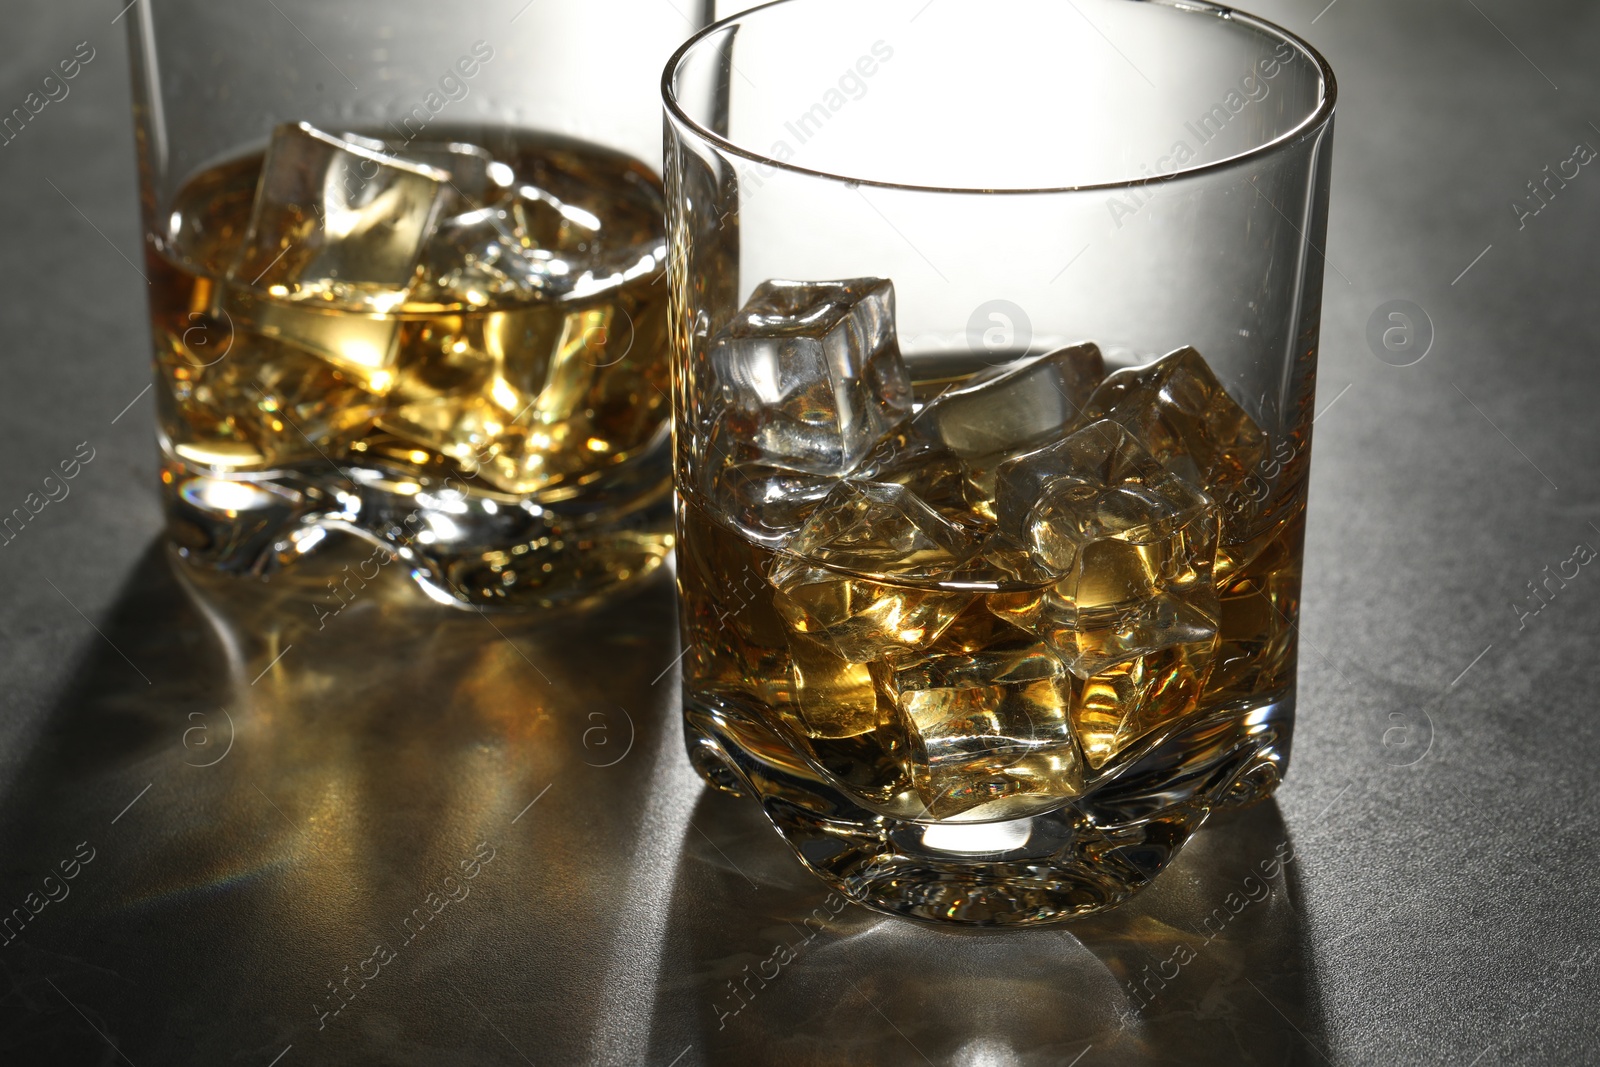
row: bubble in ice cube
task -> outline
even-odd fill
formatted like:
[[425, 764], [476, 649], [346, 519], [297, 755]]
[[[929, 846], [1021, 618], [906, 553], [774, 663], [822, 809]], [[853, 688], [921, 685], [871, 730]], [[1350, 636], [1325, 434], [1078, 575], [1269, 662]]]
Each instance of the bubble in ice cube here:
[[940, 395], [919, 414], [916, 421], [957, 455], [969, 460], [1030, 449], [1060, 438], [1079, 417], [1082, 407], [1106, 373], [1101, 353], [1093, 343], [1083, 343], [1015, 362]]
[[865, 663], [899, 652], [924, 650], [933, 644], [977, 594], [970, 592], [912, 588], [846, 576], [801, 560], [781, 556], [769, 579], [776, 590], [774, 606], [792, 630], [827, 644], [848, 662]]
[[1078, 795], [1083, 790], [1083, 763], [1070, 726], [1074, 683], [1057, 658], [1043, 645], [1026, 638], [973, 653], [922, 656], [895, 672], [894, 684], [912, 735], [913, 781], [931, 816], [944, 819], [986, 805], [1030, 795], [1054, 801]]
[[1239, 491], [1265, 456], [1265, 433], [1224, 389], [1203, 357], [1194, 348], [1184, 347], [1147, 366], [1121, 369], [1109, 375], [1088, 400], [1085, 414], [1091, 418], [1108, 418], [1125, 426], [1159, 462], [1219, 500], [1247, 500], [1249, 495]]
[[979, 544], [971, 532], [939, 514], [907, 487], [899, 484], [849, 480], [839, 482], [785, 546], [788, 555], [856, 573], [890, 575], [902, 578], [949, 578], [976, 553]]
[[246, 237], [229, 272], [229, 280], [289, 300], [315, 299], [346, 309], [387, 313], [404, 300], [448, 190], [450, 172], [378, 151], [301, 122], [276, 127], [265, 156]]
[[805, 282], [770, 280], [758, 285], [745, 305], [711, 342], [711, 359], [733, 429], [760, 449], [764, 462], [816, 475], [840, 476], [855, 468], [884, 434], [908, 416], [912, 405], [909, 378], [896, 342], [892, 283], [884, 279], [864, 278], [838, 281]]

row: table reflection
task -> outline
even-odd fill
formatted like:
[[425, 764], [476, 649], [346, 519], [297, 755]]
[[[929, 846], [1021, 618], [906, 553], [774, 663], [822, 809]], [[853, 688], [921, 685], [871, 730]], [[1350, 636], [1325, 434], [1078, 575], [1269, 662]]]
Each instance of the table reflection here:
[[[961, 1063], [1312, 1062], [1324, 1046], [1300, 930], [1293, 848], [1274, 805], [1236, 814], [1201, 833], [1169, 872], [1125, 909], [1062, 927], [1002, 933], [948, 931], [884, 918], [847, 904], [803, 871], [752, 804], [703, 792], [684, 758], [676, 713], [675, 602], [664, 579], [591, 611], [535, 616], [447, 611], [424, 600], [403, 576], [352, 543], [261, 583], [192, 572], [153, 544], [83, 643], [72, 681], [14, 773], [0, 828], [4, 900], [28, 910], [8, 928], [4, 957], [14, 992], [0, 1003], [0, 1053], [50, 1062], [128, 1056], [133, 1062], [388, 1063]], [[82, 841], [96, 852], [61, 897], [31, 911], [30, 895]]]

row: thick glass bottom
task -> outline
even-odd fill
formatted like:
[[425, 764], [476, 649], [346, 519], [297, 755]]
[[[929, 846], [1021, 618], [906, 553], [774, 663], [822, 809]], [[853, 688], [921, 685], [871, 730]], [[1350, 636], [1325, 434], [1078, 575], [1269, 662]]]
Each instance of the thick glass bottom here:
[[1292, 738], [1294, 699], [1292, 689], [1259, 697], [1247, 707], [1217, 708], [1184, 724], [1081, 797], [1047, 813], [1000, 821], [908, 821], [868, 811], [795, 755], [793, 747], [753, 715], [733, 705], [686, 699], [685, 729], [691, 762], [709, 783], [725, 791], [759, 799], [769, 819], [807, 867], [852, 900], [878, 911], [918, 919], [975, 926], [1019, 926], [1051, 923], [1118, 905], [1151, 881], [1174, 857], [1214, 809], [1252, 804], [1273, 794], [1286, 767]]
[[541, 501], [480, 490], [463, 481], [372, 465], [323, 463], [257, 472], [221, 474], [186, 462], [164, 446], [162, 480], [169, 535], [179, 556], [196, 565], [238, 574], [267, 575], [317, 549], [332, 534], [353, 534], [382, 550], [356, 567], [371, 573], [351, 575], [357, 586], [391, 561], [400, 560], [428, 596], [442, 603], [471, 608], [543, 608], [585, 603], [653, 573], [669, 555], [673, 545], [670, 480], [664, 442], [645, 455], [598, 475], [571, 500]]

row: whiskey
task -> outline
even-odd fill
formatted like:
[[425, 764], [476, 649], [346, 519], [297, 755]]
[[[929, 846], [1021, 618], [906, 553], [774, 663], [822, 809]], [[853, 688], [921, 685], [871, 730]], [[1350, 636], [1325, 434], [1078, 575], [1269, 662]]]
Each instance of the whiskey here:
[[[1290, 726], [1279, 710], [1293, 685], [1307, 458], [1301, 436], [1279, 448], [1229, 395], [1200, 353], [1186, 347], [1147, 364], [1109, 368], [1093, 343], [1003, 362], [922, 359], [939, 373], [916, 377], [892, 339], [892, 288], [873, 278], [834, 283], [766, 282], [710, 346], [706, 364], [719, 379], [697, 427], [680, 428], [679, 579], [685, 635], [684, 682], [691, 758], [708, 781], [732, 792], [758, 794], [804, 860], [857, 899], [916, 915], [924, 905], [898, 897], [896, 869], [947, 869], [952, 885], [974, 878], [961, 854], [983, 855], [995, 871], [1010, 848], [1020, 869], [1062, 850], [1084, 857], [1135, 847], [1156, 869], [1212, 807], [1266, 797], [1280, 778]], [[1087, 910], [1120, 900], [1154, 872], [1084, 860], [1077, 868], [1105, 874], [1061, 889], [1049, 910]], [[974, 905], [969, 921], [1025, 921], [1026, 900]]]
[[269, 569], [319, 538], [308, 530], [353, 527], [412, 552], [451, 599], [479, 603], [556, 600], [655, 568], [672, 544], [662, 518], [668, 491], [664, 439], [668, 402], [662, 189], [651, 169], [621, 153], [551, 134], [459, 127], [399, 145], [351, 133], [330, 135], [302, 126], [279, 128], [268, 151], [247, 154], [198, 172], [176, 195], [164, 239], [148, 248], [166, 485], [175, 535], [189, 553], [233, 569]]

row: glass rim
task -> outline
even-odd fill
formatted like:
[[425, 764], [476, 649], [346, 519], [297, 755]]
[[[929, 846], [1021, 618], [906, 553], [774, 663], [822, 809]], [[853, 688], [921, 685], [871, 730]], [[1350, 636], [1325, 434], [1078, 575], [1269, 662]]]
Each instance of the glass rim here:
[[1075, 185], [1023, 187], [936, 186], [858, 177], [786, 163], [745, 147], [713, 131], [691, 117], [679, 103], [674, 85], [686, 57], [709, 37], [761, 11], [801, 0], [771, 0], [717, 21], [696, 32], [674, 51], [663, 71], [660, 87], [667, 118], [722, 150], [760, 165], [791, 173], [852, 185], [936, 194], [1031, 195], [1125, 190], [1220, 172], [1268, 155], [1299, 142], [1331, 122], [1337, 98], [1337, 83], [1332, 67], [1322, 54], [1297, 34], [1261, 17], [1206, 0], [1132, 0], [1188, 13], [1196, 13], [1249, 26], [1289, 44], [1314, 63], [1320, 79], [1321, 96], [1318, 102], [1299, 122], [1271, 139], [1224, 158], [1162, 174]]

